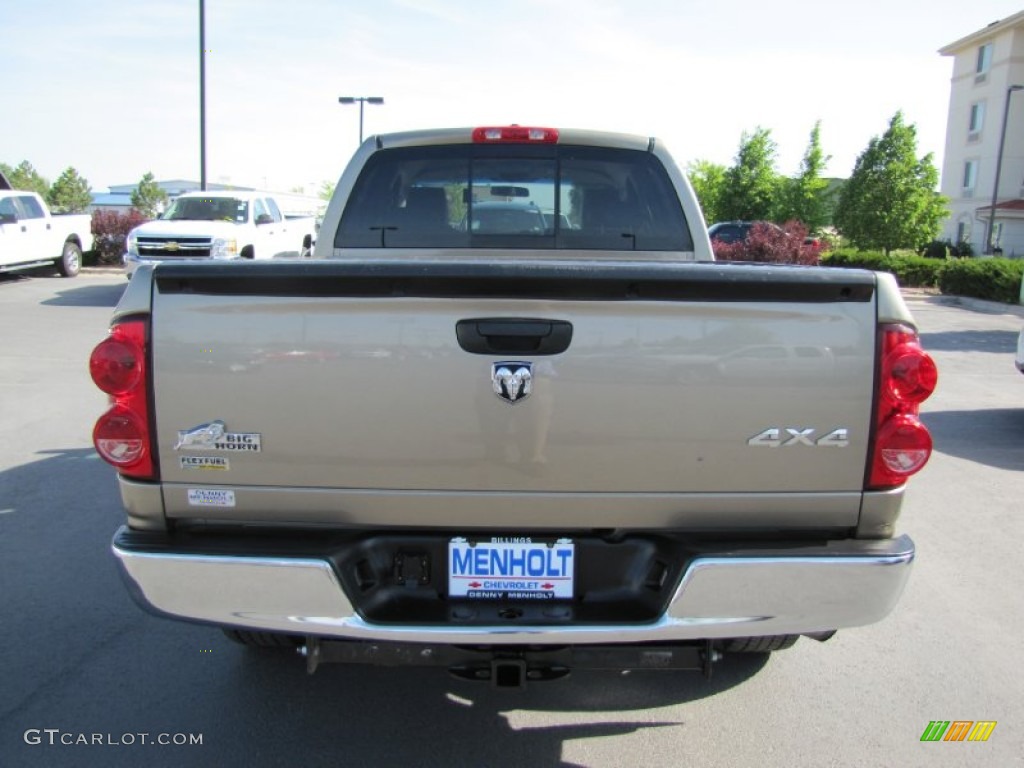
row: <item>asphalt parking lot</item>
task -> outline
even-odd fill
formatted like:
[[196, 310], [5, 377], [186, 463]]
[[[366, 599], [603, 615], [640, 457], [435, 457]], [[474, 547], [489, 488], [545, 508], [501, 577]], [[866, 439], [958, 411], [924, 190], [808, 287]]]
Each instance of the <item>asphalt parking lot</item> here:
[[[907, 590], [893, 614], [880, 624], [841, 633], [825, 644], [807, 640], [769, 658], [728, 658], [707, 682], [696, 673], [580, 672], [566, 680], [512, 693], [452, 679], [443, 670], [325, 667], [309, 678], [298, 657], [252, 652], [227, 642], [216, 629], [167, 621], [141, 612], [124, 591], [108, 543], [123, 516], [112, 470], [94, 456], [89, 433], [106, 400], [89, 379], [86, 362], [127, 282], [118, 272], [96, 271], [71, 279], [0, 276], [0, 322], [7, 331], [0, 350], [0, 602], [0, 766], [516, 765], [831, 766], [1024, 765], [1024, 669], [1018, 660], [1024, 629], [1024, 581], [1019, 550], [1024, 539], [1024, 379], [1013, 366], [1013, 352], [1024, 314], [1017, 308], [917, 294], [908, 296], [926, 347], [939, 362], [940, 386], [923, 413], [937, 445], [930, 464], [911, 484], [898, 528], [915, 539], [919, 553]], [[919, 738], [932, 720], [996, 721], [996, 727], [985, 743], [922, 743]]]

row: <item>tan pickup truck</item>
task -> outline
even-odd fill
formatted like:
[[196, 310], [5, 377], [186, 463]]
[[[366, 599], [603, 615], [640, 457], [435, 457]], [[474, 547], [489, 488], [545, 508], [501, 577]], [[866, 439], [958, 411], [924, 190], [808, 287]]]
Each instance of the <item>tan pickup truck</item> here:
[[[505, 688], [562, 676], [574, 667], [704, 669], [728, 652], [766, 652], [882, 619], [894, 608], [909, 575], [915, 546], [895, 529], [906, 482], [929, 458], [932, 440], [916, 414], [937, 378], [892, 276], [866, 271], [714, 262], [703, 219], [692, 190], [661, 142], [646, 137], [514, 126], [383, 135], [364, 142], [343, 174], [327, 211], [313, 260], [269, 263], [186, 263], [139, 267], [90, 361], [94, 380], [113, 400], [93, 432], [98, 453], [117, 468], [127, 519], [112, 545], [134, 598], [158, 614], [220, 626], [241, 643], [299, 648], [311, 670], [321, 663], [437, 664]], [[535, 215], [495, 216], [501, 207]]]

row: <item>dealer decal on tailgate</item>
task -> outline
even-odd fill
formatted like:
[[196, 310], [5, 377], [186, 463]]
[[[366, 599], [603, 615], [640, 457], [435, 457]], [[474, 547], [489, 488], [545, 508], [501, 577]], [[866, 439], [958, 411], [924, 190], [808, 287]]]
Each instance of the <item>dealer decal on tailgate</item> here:
[[527, 538], [496, 538], [489, 541], [470, 542], [463, 538], [455, 538], [449, 542], [449, 596], [479, 599], [543, 600], [573, 598], [575, 545], [570, 539], [560, 539], [555, 542], [534, 542]]

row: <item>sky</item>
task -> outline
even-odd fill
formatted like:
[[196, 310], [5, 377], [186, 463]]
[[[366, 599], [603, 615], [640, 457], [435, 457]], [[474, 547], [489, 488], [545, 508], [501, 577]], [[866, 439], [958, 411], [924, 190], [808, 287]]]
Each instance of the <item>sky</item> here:
[[[777, 172], [795, 175], [815, 124], [820, 119], [822, 148], [830, 158], [825, 175], [846, 177], [872, 137], [882, 135], [897, 109], [917, 128], [919, 156], [930, 152], [941, 171], [952, 62], [937, 49], [1021, 10], [1021, 0], [887, 0], [835, 3], [828, 0], [490, 0], [205, 0], [207, 181], [315, 194], [324, 181], [335, 182], [358, 144], [360, 107], [339, 105], [338, 96], [381, 96], [385, 104], [364, 107], [364, 135], [427, 128], [512, 124], [609, 130], [658, 137], [682, 166], [699, 159], [731, 165], [744, 133], [767, 127], [778, 146]], [[0, 161], [13, 166], [26, 159], [51, 182], [71, 165], [99, 192], [112, 185], [136, 183], [148, 171], [158, 179], [200, 179], [199, 0], [44, 0], [29, 3], [0, 0], [0, 67], [4, 84], [0, 110]]]

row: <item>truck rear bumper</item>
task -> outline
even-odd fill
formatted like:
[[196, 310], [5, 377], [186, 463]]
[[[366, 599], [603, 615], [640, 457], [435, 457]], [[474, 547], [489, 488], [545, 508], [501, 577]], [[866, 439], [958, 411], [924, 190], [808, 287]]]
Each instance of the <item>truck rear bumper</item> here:
[[145, 546], [124, 527], [116, 535], [112, 547], [133, 597], [144, 607], [158, 614], [211, 624], [271, 632], [381, 641], [463, 644], [598, 644], [644, 642], [670, 642], [704, 639], [813, 633], [869, 624], [881, 620], [892, 610], [903, 591], [914, 556], [914, 544], [908, 536], [878, 541], [851, 540], [820, 546], [722, 552], [702, 555], [691, 560], [664, 613], [655, 622], [598, 625], [573, 623], [524, 625], [516, 622], [461, 626], [457, 623], [402, 625], [368, 622], [355, 610], [327, 556], [249, 555], [172, 551], [165, 546]]

